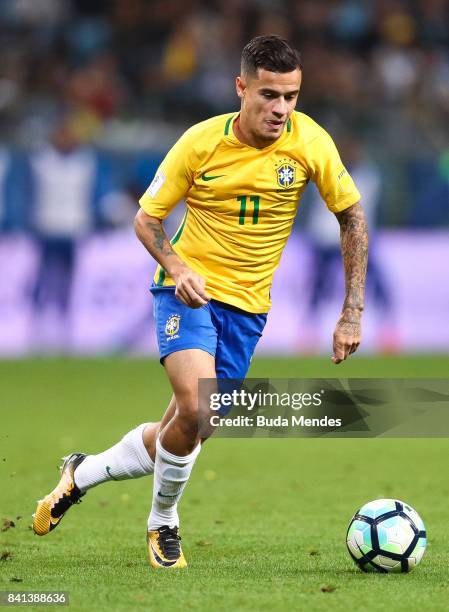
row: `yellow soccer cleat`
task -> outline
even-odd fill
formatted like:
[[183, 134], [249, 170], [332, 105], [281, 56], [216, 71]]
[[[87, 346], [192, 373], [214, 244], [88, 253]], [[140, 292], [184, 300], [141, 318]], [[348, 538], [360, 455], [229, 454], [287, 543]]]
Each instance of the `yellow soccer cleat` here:
[[74, 453], [63, 459], [65, 460], [61, 468], [61, 477], [57, 487], [42, 499], [38, 501], [38, 505], [35, 514], [33, 514], [33, 527], [34, 533], [41, 536], [47, 534], [51, 531], [56, 528], [66, 512], [72, 505], [81, 502], [80, 498], [84, 495], [75, 484], [73, 475], [77, 466], [85, 459], [86, 455], [81, 453]]
[[147, 540], [150, 563], [153, 568], [167, 568], [174, 569], [187, 567], [187, 563], [183, 554], [180, 543], [181, 538], [178, 534], [178, 527], [171, 528], [167, 526], [162, 526], [156, 530], [147, 532]]

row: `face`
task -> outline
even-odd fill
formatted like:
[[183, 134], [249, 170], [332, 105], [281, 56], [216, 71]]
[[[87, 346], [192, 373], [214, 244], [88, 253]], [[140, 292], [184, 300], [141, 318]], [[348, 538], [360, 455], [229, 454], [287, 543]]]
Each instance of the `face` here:
[[299, 68], [291, 72], [285, 73], [278, 73], [258, 68], [257, 75], [237, 77], [236, 82], [237, 93], [242, 102], [240, 118], [241, 129], [246, 131], [253, 141], [264, 146], [275, 141], [280, 137], [287, 122], [296, 105], [301, 83], [302, 74]]

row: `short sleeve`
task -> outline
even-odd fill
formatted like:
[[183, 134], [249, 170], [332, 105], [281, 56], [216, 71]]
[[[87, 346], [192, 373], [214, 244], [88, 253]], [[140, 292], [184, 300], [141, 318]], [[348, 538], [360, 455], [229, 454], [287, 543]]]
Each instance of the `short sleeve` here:
[[168, 216], [171, 211], [187, 194], [192, 184], [194, 171], [192, 161], [194, 157], [192, 134], [189, 129], [174, 145], [163, 160], [148, 188], [139, 200], [139, 204], [148, 215], [163, 219]]
[[344, 166], [341, 160], [335, 144], [329, 134], [320, 127], [319, 135], [312, 140], [308, 145], [308, 156], [310, 168], [311, 178], [315, 183], [319, 191], [329, 210], [335, 213], [339, 212], [351, 206], [359, 201], [361, 196], [353, 180]]

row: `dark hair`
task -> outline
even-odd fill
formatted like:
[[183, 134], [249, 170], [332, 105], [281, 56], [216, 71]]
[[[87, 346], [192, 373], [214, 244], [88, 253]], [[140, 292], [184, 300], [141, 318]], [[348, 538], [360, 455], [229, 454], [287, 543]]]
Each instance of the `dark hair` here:
[[255, 74], [259, 68], [273, 72], [284, 73], [293, 71], [297, 68], [302, 69], [301, 58], [300, 54], [296, 49], [292, 48], [286, 40], [276, 35], [270, 35], [268, 36], [259, 36], [252, 39], [243, 49], [241, 59], [241, 73], [246, 75], [251, 74]]

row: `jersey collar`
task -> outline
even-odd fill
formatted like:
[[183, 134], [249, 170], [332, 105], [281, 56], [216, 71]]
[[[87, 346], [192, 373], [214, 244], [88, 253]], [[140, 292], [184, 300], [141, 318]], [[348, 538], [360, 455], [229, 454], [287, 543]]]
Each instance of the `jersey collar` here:
[[232, 114], [227, 117], [224, 127], [224, 136], [227, 141], [239, 146], [247, 148], [253, 150], [268, 151], [280, 145], [285, 139], [292, 130], [292, 123], [291, 118], [289, 118], [281, 136], [275, 141], [270, 145], [261, 149], [256, 148], [246, 144], [239, 141], [235, 134], [233, 127], [235, 122], [241, 113], [237, 112]]

